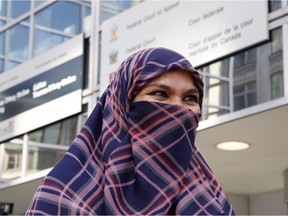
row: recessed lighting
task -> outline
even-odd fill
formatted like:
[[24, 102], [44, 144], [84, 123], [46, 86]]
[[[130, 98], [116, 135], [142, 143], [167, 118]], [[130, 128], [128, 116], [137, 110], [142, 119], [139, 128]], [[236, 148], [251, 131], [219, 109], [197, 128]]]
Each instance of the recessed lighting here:
[[249, 148], [251, 146], [248, 143], [235, 141], [227, 141], [229, 142], [224, 142], [217, 144], [217, 148], [221, 150], [232, 151], [244, 150]]

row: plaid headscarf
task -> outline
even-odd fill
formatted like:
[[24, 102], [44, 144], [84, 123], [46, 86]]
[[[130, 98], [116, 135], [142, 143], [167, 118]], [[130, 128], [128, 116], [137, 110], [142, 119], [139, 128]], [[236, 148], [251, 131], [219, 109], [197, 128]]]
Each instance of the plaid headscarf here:
[[115, 78], [106, 90], [98, 102], [94, 110], [70, 147], [61, 160], [45, 178], [35, 194], [26, 214], [77, 215], [89, 214], [130, 215], [138, 214], [145, 215], [173, 214], [194, 215], [234, 215], [233, 209], [230, 204], [216, 179], [195, 145], [194, 141], [200, 115], [184, 107], [156, 102], [141, 101], [133, 103], [133, 99], [147, 83], [164, 72], [171, 70], [184, 70], [190, 72], [199, 90], [201, 98], [200, 105], [203, 97], [203, 84], [198, 73], [184, 57], [173, 51], [163, 48], [151, 48], [136, 53], [125, 60], [119, 68]]

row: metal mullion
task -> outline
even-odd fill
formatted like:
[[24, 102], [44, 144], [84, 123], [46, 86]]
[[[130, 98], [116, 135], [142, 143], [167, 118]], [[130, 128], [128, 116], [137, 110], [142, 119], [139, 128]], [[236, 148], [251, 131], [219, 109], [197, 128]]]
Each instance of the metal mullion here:
[[34, 147], [44, 148], [48, 149], [63, 150], [67, 150], [69, 146], [63, 146], [55, 144], [47, 143], [41, 143], [33, 141], [29, 141], [29, 146]]
[[288, 23], [284, 23], [282, 27], [282, 34], [283, 56], [283, 74], [284, 92], [284, 97], [288, 97], [288, 45], [287, 47], [288, 41]]
[[230, 113], [234, 111], [234, 56], [233, 56], [229, 58], [229, 82], [228, 80], [229, 84], [229, 103], [230, 111], [229, 111]]
[[31, 0], [31, 4], [30, 17], [30, 21], [29, 38], [29, 48], [28, 48], [29, 50], [28, 59], [31, 59], [33, 56], [33, 51], [34, 43], [33, 45], [34, 39], [34, 28], [35, 24], [34, 22], [35, 12], [34, 14], [35, 8], [35, 0]]
[[21, 175], [22, 178], [26, 176], [27, 172], [27, 168], [28, 156], [28, 135], [26, 134], [24, 134], [23, 137], [22, 154]]
[[34, 25], [34, 29], [40, 30], [43, 31], [50, 33], [56, 34], [62, 36], [70, 37], [74, 37], [76, 35], [70, 34], [68, 34], [62, 31], [53, 29], [48, 27], [42, 26], [38, 26]]
[[0, 180], [2, 177], [3, 167], [3, 163], [5, 148], [5, 144], [3, 143], [1, 144], [0, 145]]

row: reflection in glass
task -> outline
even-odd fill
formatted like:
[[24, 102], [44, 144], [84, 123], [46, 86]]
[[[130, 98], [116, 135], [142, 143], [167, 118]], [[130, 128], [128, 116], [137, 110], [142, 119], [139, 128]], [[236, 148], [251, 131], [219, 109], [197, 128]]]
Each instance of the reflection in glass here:
[[268, 1], [269, 5], [268, 4], [269, 8], [269, 12], [272, 12], [277, 10], [281, 8], [281, 0], [270, 0]]
[[28, 58], [29, 37], [29, 28], [19, 24], [14, 26], [8, 30], [9, 40], [8, 57], [11, 58], [17, 58], [23, 60], [27, 60]]
[[20, 62], [8, 60], [5, 70], [11, 69], [20, 64], [22, 63]]
[[209, 105], [220, 106], [229, 106], [229, 85], [228, 81], [225, 81], [220, 79], [208, 77], [204, 80], [206, 80], [205, 85], [205, 100]]
[[222, 109], [218, 107], [209, 106], [209, 105], [205, 108], [207, 109], [206, 112], [206, 119], [210, 119], [218, 117], [222, 115], [230, 113], [229, 112], [229, 110], [227, 109]]
[[229, 58], [227, 58], [221, 61], [219, 61], [215, 63], [213, 63], [209, 65], [209, 69], [208, 70], [209, 74], [217, 76], [228, 77], [229, 77]]
[[67, 37], [60, 35], [35, 29], [34, 32], [34, 45], [33, 56], [36, 56], [58, 45], [69, 39], [69, 37]]
[[2, 166], [0, 169], [1, 170], [0, 175], [0, 179], [13, 179], [21, 176], [22, 162], [22, 153], [23, 139], [21, 138], [17, 138], [12, 140], [11, 140], [0, 145], [0, 158]]
[[254, 81], [255, 82], [244, 83], [246, 84], [235, 86], [234, 89], [234, 111], [235, 111], [252, 106], [256, 104], [257, 104], [257, 99], [256, 82]]
[[3, 16], [7, 16], [7, 3], [8, 1], [3, 0], [1, 1], [0, 2], [0, 15]]
[[29, 134], [29, 140], [38, 143], [53, 144], [65, 146], [69, 146], [71, 144], [75, 137], [77, 132], [77, 128], [78, 116], [73, 116], [71, 117], [66, 119], [59, 122], [54, 123], [45, 127], [39, 129]]
[[243, 66], [248, 64], [253, 63], [255, 62], [257, 57], [256, 56], [256, 48], [252, 48], [252, 49], [247, 50], [235, 55], [234, 58], [234, 68], [242, 67]]
[[60, 31], [64, 33], [75, 35], [79, 34], [81, 31], [81, 15], [81, 9], [80, 5], [74, 3], [61, 1], [59, 1], [42, 10], [35, 15], [35, 18], [36, 28], [43, 27]]
[[44, 148], [32, 142], [29, 143], [29, 148], [27, 170], [27, 174], [32, 174], [38, 172], [42, 170], [47, 169], [52, 167], [59, 161], [66, 151], [67, 150], [63, 150], [48, 148]]
[[284, 88], [283, 77], [283, 73], [281, 72], [277, 73], [276, 73], [271, 76], [271, 99], [276, 99], [282, 97], [283, 97], [284, 93]]
[[11, 5], [10, 4], [11, 12], [11, 18], [16, 18], [25, 13], [29, 11], [30, 9], [30, 5], [31, 1], [24, 0], [26, 1], [10, 1]]
[[72, 143], [76, 135], [77, 131], [78, 116], [73, 116], [63, 120], [44, 127], [29, 133], [29, 140], [28, 173], [30, 174], [42, 170], [53, 167], [57, 163], [67, 150], [68, 146]]
[[0, 20], [0, 28], [2, 28], [6, 23], [6, 21], [4, 20]]
[[4, 59], [0, 59], [0, 75], [4, 70]]
[[3, 33], [0, 33], [0, 54], [4, 55], [5, 45], [5, 32], [1, 32]]
[[271, 45], [272, 53], [274, 53], [278, 51], [282, 50], [283, 45], [282, 44], [282, 28], [277, 28], [279, 29], [276, 29], [272, 31], [271, 32], [271, 36], [272, 40]]

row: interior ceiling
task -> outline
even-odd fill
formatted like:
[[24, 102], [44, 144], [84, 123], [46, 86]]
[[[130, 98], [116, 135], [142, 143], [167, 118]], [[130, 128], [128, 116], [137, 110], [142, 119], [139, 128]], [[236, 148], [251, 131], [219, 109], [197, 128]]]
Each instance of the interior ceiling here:
[[[288, 168], [288, 104], [272, 108], [247, 116], [243, 117], [210, 127], [199, 129], [197, 136], [196, 142], [202, 154], [213, 171], [225, 192], [231, 194], [250, 195], [274, 191], [283, 189], [284, 183], [283, 171]], [[216, 144], [223, 141], [244, 141], [250, 144], [251, 148], [241, 151], [224, 151], [216, 148]]]

